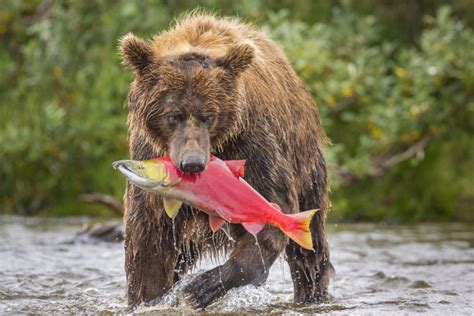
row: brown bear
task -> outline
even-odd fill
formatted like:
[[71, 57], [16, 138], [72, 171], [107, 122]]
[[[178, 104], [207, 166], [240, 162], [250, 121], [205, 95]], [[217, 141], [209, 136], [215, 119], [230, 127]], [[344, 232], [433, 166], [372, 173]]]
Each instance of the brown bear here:
[[330, 262], [325, 227], [326, 214], [328, 207], [328, 178], [322, 149], [326, 138], [312, 97], [293, 69], [281, 48], [255, 27], [230, 18], [221, 18], [201, 13], [193, 13], [181, 18], [174, 27], [146, 41], [129, 34], [121, 40], [120, 46], [124, 64], [135, 71], [128, 98], [129, 108], [128, 124], [131, 159], [143, 160], [169, 153], [174, 163], [184, 172], [195, 173], [205, 169], [211, 152], [222, 159], [246, 159], [245, 179], [268, 200], [279, 204], [284, 212], [294, 213], [300, 210], [319, 209], [311, 224], [315, 252], [309, 251], [298, 246], [277, 229], [267, 225], [257, 236], [258, 242], [239, 225], [230, 225], [229, 231], [234, 241], [221, 231], [212, 233], [205, 213], [184, 205], [174, 220], [169, 219], [163, 211], [162, 200], [158, 197], [128, 183], [125, 196], [125, 267], [127, 279], [128, 306], [158, 301], [204, 254], [228, 253], [228, 260], [223, 264], [194, 278], [183, 290], [188, 303], [197, 308], [205, 308], [232, 288], [250, 284], [259, 285], [265, 282], [270, 267], [284, 249], [294, 285], [294, 300], [298, 303], [318, 302], [325, 296], [329, 280], [335, 271]]

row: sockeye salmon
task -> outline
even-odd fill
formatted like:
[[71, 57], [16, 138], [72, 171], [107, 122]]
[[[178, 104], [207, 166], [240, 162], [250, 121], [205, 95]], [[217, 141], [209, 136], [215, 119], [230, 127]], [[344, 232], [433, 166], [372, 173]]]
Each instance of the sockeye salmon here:
[[175, 166], [169, 157], [165, 156], [159, 158], [145, 161], [125, 160], [114, 162], [113, 167], [118, 170], [134, 184], [145, 190], [153, 192], [163, 197], [163, 203], [165, 211], [170, 218], [174, 218], [183, 202], [208, 214], [211, 229], [215, 232], [223, 225], [225, 221], [235, 224], [241, 224], [250, 233], [255, 236], [267, 224], [277, 227], [290, 238], [304, 248], [313, 250], [313, 246], [310, 228], [310, 222], [317, 210], [311, 210], [294, 214], [284, 214], [277, 204], [269, 202], [243, 179], [245, 160], [230, 160], [224, 161], [212, 155], [205, 170], [199, 173], [188, 174], [183, 172]]

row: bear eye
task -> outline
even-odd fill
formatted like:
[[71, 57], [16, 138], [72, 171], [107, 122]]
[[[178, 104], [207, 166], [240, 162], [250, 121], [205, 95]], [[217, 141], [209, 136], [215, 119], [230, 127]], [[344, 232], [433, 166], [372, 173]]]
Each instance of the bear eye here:
[[212, 114], [208, 115], [206, 115], [201, 118], [201, 120], [205, 123], [209, 125], [212, 125], [214, 123], [215, 119], [216, 116]]
[[184, 115], [179, 113], [173, 113], [175, 114], [170, 114], [167, 118], [168, 122], [172, 124], [178, 123], [183, 121], [184, 119]]

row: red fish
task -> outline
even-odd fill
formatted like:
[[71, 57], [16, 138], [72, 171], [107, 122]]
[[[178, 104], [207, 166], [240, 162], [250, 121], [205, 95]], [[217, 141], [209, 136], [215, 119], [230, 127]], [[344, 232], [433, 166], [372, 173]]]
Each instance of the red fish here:
[[254, 189], [243, 179], [245, 160], [232, 160], [224, 161], [212, 156], [204, 172], [189, 174], [183, 173], [174, 165], [168, 156], [155, 159], [146, 161], [126, 160], [114, 162], [112, 166], [127, 177], [129, 181], [145, 190], [153, 192], [162, 196], [165, 210], [169, 217], [174, 218], [183, 202], [208, 214], [211, 229], [216, 232], [226, 221], [235, 224], [241, 224], [247, 231], [255, 236], [267, 224], [277, 227], [290, 238], [304, 248], [313, 250], [312, 238], [309, 225], [317, 209], [293, 214], [284, 214], [278, 205], [268, 201]]

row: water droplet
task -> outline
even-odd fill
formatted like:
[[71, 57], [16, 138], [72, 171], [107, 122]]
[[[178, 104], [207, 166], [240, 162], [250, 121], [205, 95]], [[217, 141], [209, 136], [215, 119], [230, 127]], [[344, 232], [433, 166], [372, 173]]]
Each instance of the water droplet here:
[[256, 235], [253, 235], [255, 239], [256, 243], [254, 244], [258, 247], [260, 256], [261, 257], [263, 269], [265, 274], [267, 274], [268, 273], [266, 267], [266, 266], [263, 255], [261, 248], [259, 244], [258, 239]]

